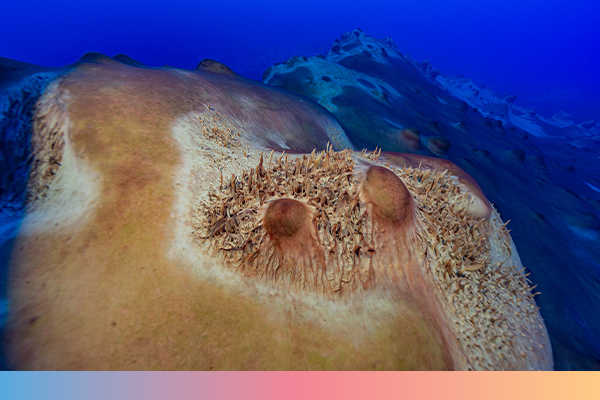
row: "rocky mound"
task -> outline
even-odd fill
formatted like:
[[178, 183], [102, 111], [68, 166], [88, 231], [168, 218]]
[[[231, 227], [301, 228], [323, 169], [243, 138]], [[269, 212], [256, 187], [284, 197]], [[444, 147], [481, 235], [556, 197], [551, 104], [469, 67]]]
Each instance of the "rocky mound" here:
[[30, 163], [26, 204], [17, 230], [3, 248], [8, 262], [8, 315], [3, 340], [9, 367], [20, 369], [552, 369], [553, 362], [548, 336], [510, 235], [479, 187], [465, 171], [451, 163], [394, 153], [356, 152], [336, 119], [309, 98], [244, 79], [222, 64], [207, 59], [195, 70], [144, 67], [122, 56], [119, 61], [99, 54], [90, 54], [58, 74], [33, 106]]

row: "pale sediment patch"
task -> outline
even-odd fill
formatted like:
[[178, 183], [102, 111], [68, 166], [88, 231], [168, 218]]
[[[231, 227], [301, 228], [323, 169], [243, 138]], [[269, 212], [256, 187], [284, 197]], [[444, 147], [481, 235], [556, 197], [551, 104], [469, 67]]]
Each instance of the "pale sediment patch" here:
[[[200, 113], [191, 113], [178, 119], [172, 127], [172, 133], [179, 147], [181, 158], [179, 169], [174, 175], [173, 182], [175, 193], [175, 201], [171, 219], [172, 223], [173, 238], [168, 257], [189, 268], [192, 273], [203, 280], [239, 287], [242, 283], [238, 276], [225, 268], [221, 268], [215, 260], [202, 252], [194, 242], [194, 211], [199, 199], [206, 198], [210, 187], [215, 183], [215, 177], [219, 176], [223, 161], [231, 157], [234, 153], [232, 149], [241, 147], [241, 138], [236, 134], [229, 133], [234, 126], [218, 127], [214, 125], [212, 119], [206, 121]], [[237, 157], [234, 161], [239, 162], [244, 162]]]
[[71, 124], [67, 108], [68, 94], [60, 90], [60, 82], [55, 82], [48, 89], [36, 105], [32, 127], [32, 165], [29, 176], [27, 199], [28, 199], [27, 211], [19, 234], [29, 234], [33, 232], [49, 232], [59, 229], [77, 230], [83, 228], [96, 202], [101, 189], [101, 176], [87, 161], [76, 154], [70, 139]]

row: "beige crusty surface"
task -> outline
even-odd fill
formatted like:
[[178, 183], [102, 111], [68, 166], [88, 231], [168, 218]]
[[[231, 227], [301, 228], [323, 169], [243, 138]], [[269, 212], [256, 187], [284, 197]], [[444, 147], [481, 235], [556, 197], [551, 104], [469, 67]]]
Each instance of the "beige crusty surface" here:
[[[550, 369], [552, 361], [548, 336], [508, 231], [494, 210], [490, 221], [470, 216], [463, 204], [473, 204], [449, 171], [389, 167], [409, 189], [415, 203], [415, 221], [403, 239], [401, 230], [388, 232], [392, 237], [387, 242], [383, 229], [394, 229], [376, 219], [368, 203], [360, 196], [362, 173], [355, 170], [378, 164], [379, 154], [353, 153], [347, 150], [339, 153], [331, 151], [292, 157], [282, 154], [277, 157], [270, 155], [249, 170], [245, 170], [227, 180], [219, 179], [218, 187], [200, 207], [197, 230], [199, 245], [228, 262], [232, 269], [246, 276], [255, 278], [283, 291], [315, 292], [327, 299], [359, 299], [373, 292], [410, 300], [425, 315], [436, 321], [453, 368], [475, 370], [509, 370]], [[301, 246], [303, 257], [296, 251], [277, 248], [262, 221], [271, 201], [290, 198], [305, 202], [315, 216], [313, 236], [292, 238]]]

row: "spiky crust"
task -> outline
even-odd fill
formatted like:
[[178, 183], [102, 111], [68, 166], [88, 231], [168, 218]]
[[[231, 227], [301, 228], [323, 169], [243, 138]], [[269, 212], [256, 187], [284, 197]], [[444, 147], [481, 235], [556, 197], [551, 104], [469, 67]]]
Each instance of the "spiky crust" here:
[[448, 171], [454, 181], [466, 195], [463, 199], [456, 199], [461, 202], [454, 205], [465, 210], [470, 217], [480, 219], [484, 218], [489, 219], [492, 212], [492, 208], [490, 203], [476, 181], [468, 174], [454, 163], [444, 159], [413, 154], [390, 152], [383, 152], [383, 159], [387, 161], [392, 165], [401, 168], [408, 167], [439, 172]]
[[266, 169], [262, 158], [257, 168], [243, 174], [241, 178], [232, 177], [228, 184], [222, 184], [219, 192], [211, 195], [211, 202], [205, 205], [203, 212], [205, 224], [203, 228], [211, 248], [216, 249], [248, 276], [261, 276], [280, 285], [323, 293], [328, 296], [339, 295], [343, 292], [361, 290], [371, 282], [370, 247], [365, 238], [369, 221], [358, 195], [358, 187], [352, 179], [353, 160], [349, 151], [337, 153], [330, 151], [292, 159], [287, 155], [283, 155], [276, 160], [269, 158]]
[[27, 194], [27, 201], [32, 202], [36, 200], [45, 198], [47, 190], [61, 165], [65, 140], [65, 135], [67, 135], [70, 128], [70, 122], [67, 110], [65, 95], [60, 89], [60, 81], [56, 81], [49, 86], [44, 94], [36, 104], [32, 121], [32, 128], [31, 151], [32, 157]]
[[496, 262], [491, 252], [490, 239], [510, 255], [511, 245], [505, 226], [469, 216], [468, 209], [459, 207], [467, 196], [446, 171], [385, 167], [378, 161], [379, 153], [328, 152], [292, 157], [285, 155], [265, 163], [262, 157], [257, 168], [222, 183], [201, 209], [203, 225], [198, 227], [207, 246], [246, 276], [258, 277], [278, 287], [320, 293], [327, 297], [356, 296], [365, 290], [382, 290], [399, 295], [413, 302], [437, 327], [455, 369], [548, 369], [552, 367], [552, 357], [546, 332], [526, 280], [517, 267]]

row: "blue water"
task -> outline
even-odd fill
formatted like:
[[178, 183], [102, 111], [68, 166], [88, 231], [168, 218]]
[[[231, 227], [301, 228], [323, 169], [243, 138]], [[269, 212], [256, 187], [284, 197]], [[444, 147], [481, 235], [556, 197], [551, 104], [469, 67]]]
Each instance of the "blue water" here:
[[0, 18], [0, 56], [47, 66], [57, 66], [73, 63], [86, 51], [97, 51], [111, 56], [122, 52], [150, 66], [169, 65], [182, 68], [193, 68], [203, 58], [216, 58], [244, 76], [260, 80], [265, 69], [292, 56], [326, 54], [334, 41], [342, 33], [358, 27], [373, 37], [392, 36], [402, 52], [411, 54], [417, 60], [427, 59], [445, 75], [464, 74], [478, 84], [485, 82], [501, 93], [508, 92], [517, 95], [517, 105], [535, 108], [541, 114], [549, 116], [562, 109], [572, 114], [575, 123], [600, 118], [600, 79], [597, 74], [600, 57], [600, 3], [596, 0], [506, 0], [501, 2], [424, 0], [324, 1], [307, 0], [301, 2], [279, 1], [118, 1], [86, 2], [71, 0], [55, 2], [28, 0], [3, 2]]

